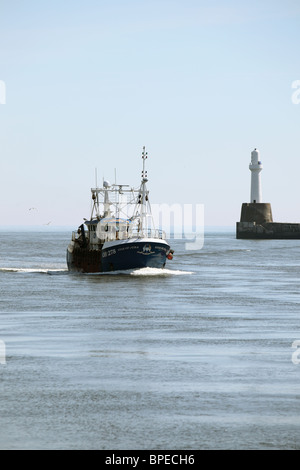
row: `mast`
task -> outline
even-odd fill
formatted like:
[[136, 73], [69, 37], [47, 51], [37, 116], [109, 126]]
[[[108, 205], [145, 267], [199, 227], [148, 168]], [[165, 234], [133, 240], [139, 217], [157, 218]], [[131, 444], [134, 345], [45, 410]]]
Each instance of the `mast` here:
[[[100, 215], [99, 210], [99, 201], [98, 190], [96, 193], [96, 215], [98, 219]], [[95, 170], [95, 175], [96, 191], [98, 188], [98, 182], [97, 171], [97, 167]]]
[[143, 147], [142, 157], [143, 161], [142, 179], [141, 184], [141, 188], [142, 202], [143, 206], [146, 206], [146, 184], [148, 181], [147, 176], [147, 172], [145, 169], [145, 161], [147, 158], [148, 156], [146, 151], [145, 153], [145, 147]]
[[143, 164], [143, 168], [141, 178], [141, 183], [139, 195], [139, 202], [141, 206], [141, 210], [140, 223], [139, 232], [143, 232], [144, 228], [148, 228], [147, 219], [151, 213], [148, 212], [147, 207], [149, 206], [148, 201], [148, 191], [146, 185], [148, 181], [146, 166], [146, 159], [148, 158], [148, 154], [145, 150], [145, 147], [143, 147], [142, 156]]

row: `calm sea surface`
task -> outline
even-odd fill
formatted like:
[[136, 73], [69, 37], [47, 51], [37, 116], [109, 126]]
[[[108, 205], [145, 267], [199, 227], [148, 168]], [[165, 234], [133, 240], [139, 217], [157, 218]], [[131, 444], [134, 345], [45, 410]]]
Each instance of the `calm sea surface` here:
[[0, 239], [0, 449], [199, 449], [300, 449], [300, 366], [293, 342], [300, 339], [300, 241], [236, 241], [234, 232], [206, 233], [204, 247], [198, 252], [186, 251], [184, 240], [173, 241], [174, 257], [165, 270], [149, 269], [132, 272], [95, 275], [69, 274], [66, 269], [65, 254], [71, 232], [9, 233], [1, 231]]

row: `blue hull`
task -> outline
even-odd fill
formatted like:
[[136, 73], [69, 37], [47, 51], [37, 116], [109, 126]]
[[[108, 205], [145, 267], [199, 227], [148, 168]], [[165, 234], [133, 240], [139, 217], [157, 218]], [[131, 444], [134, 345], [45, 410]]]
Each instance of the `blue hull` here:
[[169, 244], [159, 241], [160, 240], [154, 241], [132, 241], [128, 243], [113, 244], [106, 247], [104, 245], [102, 249], [102, 272], [104, 272], [142, 268], [148, 267], [159, 268], [163, 268], [166, 263], [167, 255], [170, 249]]

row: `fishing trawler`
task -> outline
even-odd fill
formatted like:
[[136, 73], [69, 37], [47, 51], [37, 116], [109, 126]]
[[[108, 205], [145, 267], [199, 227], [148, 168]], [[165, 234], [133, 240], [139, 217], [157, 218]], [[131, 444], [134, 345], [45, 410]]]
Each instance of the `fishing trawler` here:
[[103, 181], [103, 185], [100, 189], [97, 184], [95, 188], [91, 188], [92, 198], [92, 209], [91, 218], [80, 225], [77, 231], [72, 233], [72, 239], [67, 249], [67, 262], [68, 270], [72, 272], [93, 273], [135, 269], [148, 267], [157, 268], [164, 268], [167, 260], [173, 259], [173, 252], [168, 243], [164, 232], [155, 228], [149, 198], [149, 192], [146, 186], [148, 181], [145, 166], [147, 155], [144, 146], [142, 154], [143, 165], [141, 182], [139, 188], [135, 189], [123, 184], [111, 184], [107, 181]]

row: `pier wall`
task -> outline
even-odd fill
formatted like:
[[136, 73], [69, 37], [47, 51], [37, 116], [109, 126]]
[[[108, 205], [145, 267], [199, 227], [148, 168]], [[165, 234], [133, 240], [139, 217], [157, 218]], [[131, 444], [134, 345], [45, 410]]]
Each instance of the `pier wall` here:
[[277, 223], [273, 222], [265, 223], [260, 224], [256, 222], [237, 222], [236, 227], [236, 238], [239, 239], [300, 239], [300, 223]]

